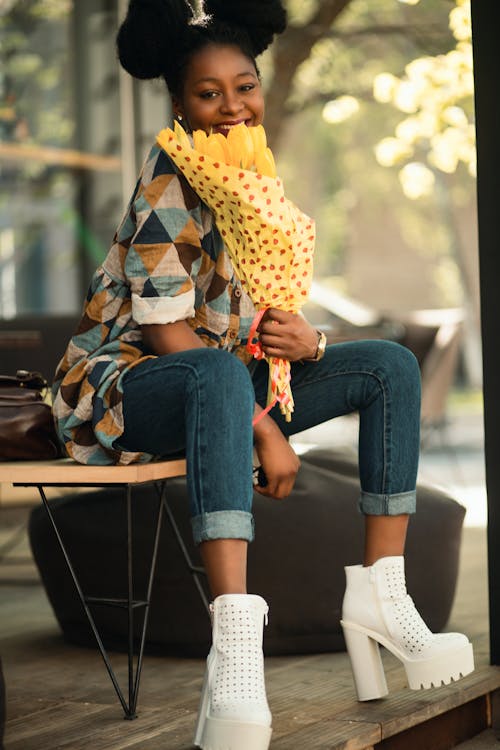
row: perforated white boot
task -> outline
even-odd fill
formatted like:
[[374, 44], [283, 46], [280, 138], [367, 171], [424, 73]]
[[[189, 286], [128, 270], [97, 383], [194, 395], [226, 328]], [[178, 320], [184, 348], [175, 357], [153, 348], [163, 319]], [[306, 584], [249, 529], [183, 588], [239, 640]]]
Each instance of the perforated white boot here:
[[262, 645], [264, 620], [267, 624], [268, 605], [259, 595], [223, 595], [216, 598], [211, 606], [213, 634], [212, 647], [208, 656], [194, 744], [204, 750], [268, 750], [271, 737], [271, 715], [266, 697]]
[[352, 667], [358, 700], [362, 701], [384, 697], [388, 692], [384, 671], [379, 651], [379, 644], [383, 645], [403, 663], [410, 689], [437, 687], [469, 674], [474, 668], [472, 646], [465, 635], [458, 633], [433, 634], [423, 621], [406, 589], [404, 569], [404, 557], [383, 557], [369, 567], [351, 566], [345, 568], [347, 584], [343, 605], [341, 622]]

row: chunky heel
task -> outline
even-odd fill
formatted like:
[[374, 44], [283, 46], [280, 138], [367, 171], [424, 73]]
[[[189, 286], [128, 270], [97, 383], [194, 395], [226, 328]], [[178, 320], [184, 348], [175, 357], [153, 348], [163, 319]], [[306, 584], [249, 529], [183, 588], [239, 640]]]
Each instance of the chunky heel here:
[[203, 733], [207, 717], [209, 704], [209, 686], [208, 669], [206, 669], [204, 677], [199, 707], [198, 715], [193, 743], [197, 747], [202, 747], [202, 741]]
[[381, 698], [388, 694], [388, 689], [378, 643], [363, 633], [353, 629], [346, 623], [342, 621], [341, 623], [352, 668], [355, 686], [359, 702]]

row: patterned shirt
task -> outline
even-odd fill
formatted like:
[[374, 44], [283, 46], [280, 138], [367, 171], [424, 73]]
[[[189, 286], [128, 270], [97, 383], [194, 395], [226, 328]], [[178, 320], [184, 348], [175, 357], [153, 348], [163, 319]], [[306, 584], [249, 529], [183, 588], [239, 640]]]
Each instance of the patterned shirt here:
[[241, 286], [209, 209], [199, 198], [159, 146], [154, 146], [145, 163], [132, 198], [106, 258], [93, 276], [85, 303], [82, 318], [57, 369], [53, 387], [53, 411], [59, 436], [69, 456], [84, 464], [122, 464], [153, 459], [150, 454], [121, 451], [113, 445], [123, 432], [122, 381], [124, 374], [141, 361], [151, 356], [142, 339], [141, 324], [165, 324], [185, 319], [206, 345], [230, 350], [247, 364], [251, 358], [245, 347], [255, 310], [252, 302]]

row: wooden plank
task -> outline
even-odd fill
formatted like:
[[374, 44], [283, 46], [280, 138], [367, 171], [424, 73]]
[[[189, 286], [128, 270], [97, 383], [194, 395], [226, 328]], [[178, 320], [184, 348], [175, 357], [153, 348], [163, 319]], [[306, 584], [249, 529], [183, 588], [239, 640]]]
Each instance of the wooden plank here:
[[374, 746], [374, 750], [422, 750], [422, 748], [432, 748], [432, 750], [448, 750], [454, 747], [459, 743], [476, 735], [488, 727], [488, 705], [487, 696], [484, 695], [469, 703], [461, 705], [450, 711], [383, 740]]
[[382, 725], [382, 739], [405, 731], [414, 726], [428, 721], [437, 716], [448, 712], [496, 689], [500, 686], [500, 668], [484, 666], [460, 681], [444, 687], [422, 691], [414, 691], [407, 689], [391, 694], [382, 700], [355, 704], [349, 709], [336, 713], [336, 718], [354, 721], [371, 721], [378, 720]]
[[32, 462], [28, 461], [6, 462], [0, 462], [0, 482], [7, 482], [20, 485], [53, 484], [64, 486], [71, 484], [105, 484], [128, 483], [133, 484], [161, 480], [174, 477], [184, 476], [186, 472], [186, 463], [184, 459], [153, 462], [142, 464], [131, 464], [124, 466], [97, 466], [81, 465], [69, 459], [59, 459], [57, 460]]
[[[39, 628], [35, 637], [29, 637], [27, 628], [18, 636], [0, 640], [0, 652], [3, 656], [4, 673], [8, 686], [9, 701], [16, 701], [16, 712], [19, 716], [22, 709], [19, 701], [24, 701], [27, 714], [40, 697], [49, 700], [59, 700], [63, 697], [75, 703], [97, 703], [111, 707], [115, 720], [121, 722], [123, 714], [99, 653], [95, 650], [66, 645], [53, 625], [52, 629]], [[141, 716], [145, 709], [164, 707], [192, 712], [194, 718], [198, 705], [204, 671], [204, 659], [179, 659], [146, 655], [141, 682], [138, 711]], [[127, 675], [127, 660], [125, 654], [109, 653], [120, 686], [126, 685]]]
[[500, 690], [496, 690], [490, 694], [491, 711], [491, 725], [494, 730], [500, 731]]
[[332, 719], [319, 722], [296, 730], [291, 723], [289, 733], [270, 743], [272, 750], [364, 750], [373, 746], [380, 738], [380, 728], [378, 724], [356, 723]]
[[26, 699], [26, 696], [22, 695], [12, 696], [8, 694], [8, 720], [11, 722], [22, 717], [26, 717], [26, 721], [30, 721], [32, 716], [41, 711], [46, 711], [56, 707], [62, 701], [51, 699], [51, 700], [40, 697], [35, 698], [31, 701]]
[[[77, 704], [61, 703], [54, 706], [48, 706], [30, 716], [28, 722], [25, 717], [6, 722], [5, 743], [9, 750], [33, 750], [49, 747], [55, 736], [65, 733], [69, 736], [82, 732], [83, 726], [89, 727], [95, 719], [97, 714], [106, 710], [106, 706], [86, 704]], [[53, 748], [58, 746], [54, 743]]]
[[139, 745], [145, 750], [148, 746], [148, 739], [167, 734], [173, 735], [182, 742], [188, 743], [191, 737], [194, 718], [185, 711], [168, 709], [143, 711], [139, 719], [132, 721], [117, 720], [116, 714], [111, 707], [104, 705], [64, 701], [58, 704], [45, 707], [45, 709], [18, 719], [8, 721], [6, 727], [6, 744], [9, 750], [53, 750], [53, 748], [72, 750], [108, 750], [123, 749]]

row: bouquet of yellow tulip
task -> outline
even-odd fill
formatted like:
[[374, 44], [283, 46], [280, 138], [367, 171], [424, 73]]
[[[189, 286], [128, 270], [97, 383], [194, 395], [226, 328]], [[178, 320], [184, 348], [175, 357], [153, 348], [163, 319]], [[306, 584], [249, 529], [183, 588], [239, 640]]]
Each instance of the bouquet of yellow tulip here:
[[277, 402], [288, 422], [293, 411], [293, 399], [290, 386], [290, 361], [265, 356], [256, 338], [256, 329], [266, 309], [272, 307], [296, 313], [307, 300], [312, 278], [312, 261], [315, 237], [314, 222], [285, 197], [282, 182], [277, 176], [272, 153], [268, 146], [263, 126], [251, 127], [241, 124], [232, 128], [227, 136], [194, 131], [192, 144], [184, 129], [175, 123], [174, 130], [167, 128], [157, 136], [157, 142], [174, 162], [196, 193], [213, 211], [216, 223], [229, 253], [236, 273], [258, 310], [249, 338], [248, 348], [256, 358], [267, 358], [270, 368], [268, 410]]
[[[194, 148], [198, 153], [209, 156], [216, 161], [229, 165], [256, 172], [269, 177], [276, 177], [276, 168], [273, 153], [267, 145], [267, 138], [263, 126], [249, 127], [242, 123], [231, 128], [226, 136], [220, 133], [208, 135], [202, 130], [193, 131], [193, 140]], [[181, 141], [187, 137], [184, 131], [176, 121], [174, 128], [177, 136]]]

